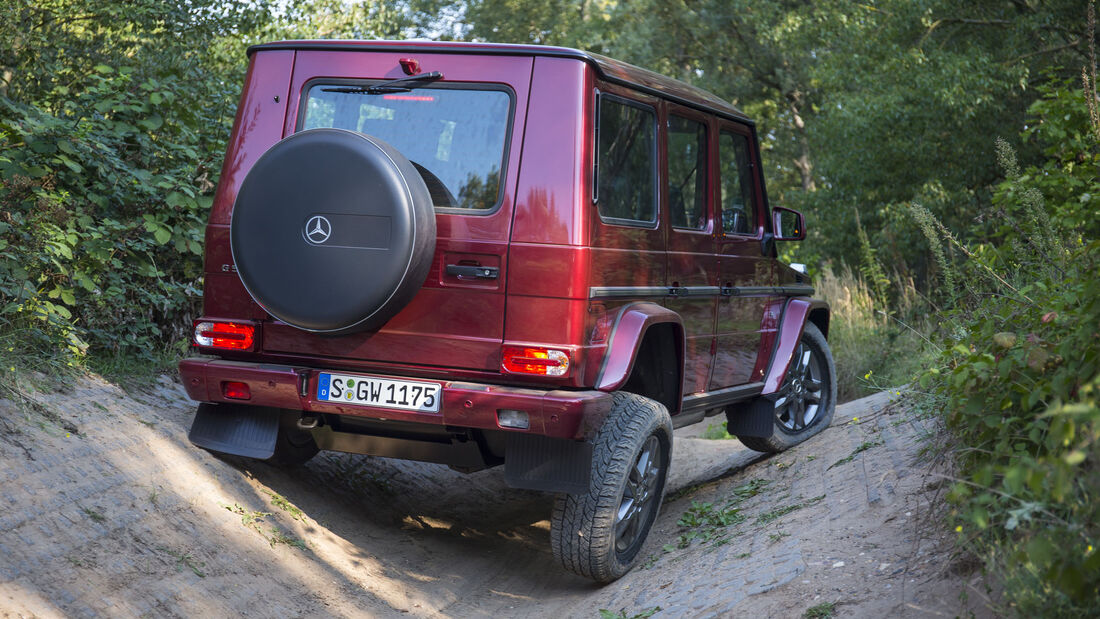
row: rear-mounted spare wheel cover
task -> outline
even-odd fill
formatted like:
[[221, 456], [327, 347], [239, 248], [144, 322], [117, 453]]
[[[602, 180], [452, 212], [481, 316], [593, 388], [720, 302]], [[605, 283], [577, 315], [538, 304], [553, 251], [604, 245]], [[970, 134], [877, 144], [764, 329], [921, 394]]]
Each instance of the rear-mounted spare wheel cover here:
[[255, 301], [275, 318], [307, 331], [337, 334], [376, 329], [399, 312], [419, 290], [429, 271], [435, 244], [435, 217], [430, 193], [412, 163], [384, 141], [352, 131], [325, 128], [296, 133], [279, 142], [261, 156], [244, 179], [234, 205], [230, 235], [232, 253], [240, 278]]

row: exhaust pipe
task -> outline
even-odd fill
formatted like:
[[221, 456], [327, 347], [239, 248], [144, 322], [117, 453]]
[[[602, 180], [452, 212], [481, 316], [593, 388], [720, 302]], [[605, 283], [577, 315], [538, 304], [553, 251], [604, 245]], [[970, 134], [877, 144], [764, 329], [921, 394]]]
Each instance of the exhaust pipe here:
[[311, 430], [324, 423], [319, 415], [308, 413], [304, 413], [301, 418], [297, 422], [297, 427], [302, 430], [307, 431]]

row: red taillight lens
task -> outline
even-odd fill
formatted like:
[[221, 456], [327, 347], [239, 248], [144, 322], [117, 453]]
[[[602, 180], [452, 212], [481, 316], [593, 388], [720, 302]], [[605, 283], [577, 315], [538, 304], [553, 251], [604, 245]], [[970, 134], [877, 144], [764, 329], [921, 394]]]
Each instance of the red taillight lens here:
[[529, 347], [502, 347], [502, 370], [512, 373], [527, 374], [549, 376], [563, 376], [568, 372], [570, 361], [567, 353], [559, 350]]
[[204, 321], [195, 323], [194, 332], [194, 343], [199, 346], [235, 350], [251, 350], [255, 342], [255, 325], [229, 322]]
[[250, 392], [250, 388], [248, 384], [241, 382], [222, 382], [222, 388], [223, 396], [228, 399], [249, 400], [251, 396]]

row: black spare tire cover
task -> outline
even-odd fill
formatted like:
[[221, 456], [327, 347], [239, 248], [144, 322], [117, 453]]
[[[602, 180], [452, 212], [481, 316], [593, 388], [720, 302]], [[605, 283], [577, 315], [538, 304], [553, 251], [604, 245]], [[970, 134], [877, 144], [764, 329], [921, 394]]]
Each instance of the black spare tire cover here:
[[241, 280], [253, 299], [275, 318], [306, 331], [339, 334], [378, 328], [400, 311], [420, 289], [431, 265], [436, 235], [435, 216], [429, 190], [411, 162], [383, 140], [351, 131], [325, 128], [298, 132], [277, 143], [259, 158], [241, 184], [232, 215], [230, 237], [232, 254]]

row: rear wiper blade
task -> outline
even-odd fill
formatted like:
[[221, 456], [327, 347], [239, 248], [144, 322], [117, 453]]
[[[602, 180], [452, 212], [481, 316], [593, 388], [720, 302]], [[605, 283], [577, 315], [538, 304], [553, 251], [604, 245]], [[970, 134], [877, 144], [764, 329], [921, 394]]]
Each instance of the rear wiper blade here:
[[326, 92], [333, 92], [359, 94], [382, 94], [400, 92], [406, 92], [415, 88], [435, 82], [443, 78], [443, 74], [438, 71], [432, 72], [401, 79], [392, 80], [378, 84], [374, 84], [367, 86], [345, 87], [331, 87], [321, 89]]

